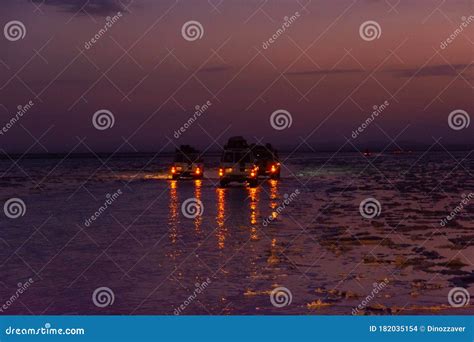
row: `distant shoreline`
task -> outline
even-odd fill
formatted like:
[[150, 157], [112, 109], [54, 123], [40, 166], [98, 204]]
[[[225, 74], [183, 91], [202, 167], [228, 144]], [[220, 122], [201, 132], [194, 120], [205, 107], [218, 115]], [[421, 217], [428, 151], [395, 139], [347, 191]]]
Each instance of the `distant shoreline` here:
[[[164, 152], [135, 152], [131, 153], [127, 152], [113, 153], [109, 152], [87, 153], [29, 153], [25, 154], [19, 153], [0, 153], [0, 160], [33, 159], [63, 159], [65, 158], [76, 159], [103, 158], [122, 159], [156, 157], [170, 157], [174, 155], [174, 151], [168, 151]], [[464, 147], [448, 148], [444, 149], [438, 146], [431, 147], [427, 146], [424, 148], [419, 148], [401, 151], [396, 149], [388, 149], [384, 151], [376, 149], [369, 149], [371, 154], [398, 155], [404, 155], [424, 153], [430, 154], [437, 153], [450, 153], [474, 151], [474, 147]], [[362, 154], [367, 151], [364, 149], [357, 151], [353, 149], [344, 149], [339, 151], [335, 150], [316, 150], [318, 151], [304, 150], [295, 151], [289, 150], [279, 150], [280, 155], [291, 154], [295, 155], [304, 154], [318, 155], [331, 154]], [[203, 156], [215, 157], [221, 155], [222, 151], [206, 151]]]

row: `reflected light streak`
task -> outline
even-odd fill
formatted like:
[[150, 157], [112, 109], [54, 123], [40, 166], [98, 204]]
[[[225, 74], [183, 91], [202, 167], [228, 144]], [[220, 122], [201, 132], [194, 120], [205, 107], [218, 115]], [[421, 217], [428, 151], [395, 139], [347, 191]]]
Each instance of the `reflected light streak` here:
[[226, 189], [220, 188], [216, 188], [217, 198], [217, 215], [216, 219], [218, 228], [216, 232], [217, 244], [219, 249], [224, 249], [225, 245], [225, 242], [227, 234], [227, 229], [225, 226], [225, 209]]
[[[195, 190], [194, 197], [200, 201], [201, 201], [202, 193], [202, 180], [198, 179], [194, 181], [195, 185]], [[202, 223], [202, 217], [203, 216], [199, 215], [194, 219], [195, 228], [195, 232], [198, 234], [202, 233], [201, 227]]]

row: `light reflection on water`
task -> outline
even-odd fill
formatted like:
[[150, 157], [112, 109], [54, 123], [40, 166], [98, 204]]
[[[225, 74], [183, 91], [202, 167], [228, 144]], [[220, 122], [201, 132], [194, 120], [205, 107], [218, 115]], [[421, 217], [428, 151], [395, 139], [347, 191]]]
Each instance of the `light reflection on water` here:
[[[23, 161], [22, 165], [35, 180], [24, 179], [13, 173], [3, 180], [2, 191], [3, 199], [14, 195], [24, 199], [29, 209], [23, 219], [0, 222], [0, 259], [6, 263], [1, 271], [2, 281], [15, 287], [19, 280], [31, 276], [31, 271], [19, 257], [25, 259], [37, 271], [43, 268], [41, 286], [32, 287], [28, 295], [34, 299], [27, 304], [36, 313], [53, 303], [49, 313], [105, 313], [92, 311], [89, 300], [91, 288], [106, 285], [115, 290], [118, 300], [108, 313], [128, 313], [142, 301], [143, 305], [136, 314], [168, 314], [192, 292], [195, 283], [213, 275], [211, 286], [186, 310], [186, 314], [254, 314], [281, 313], [296, 314], [315, 313], [348, 314], [370, 292], [373, 283], [389, 276], [390, 284], [374, 303], [386, 306], [385, 312], [398, 313], [397, 308], [409, 303], [410, 313], [463, 313], [473, 309], [430, 311], [446, 303], [447, 290], [456, 284], [474, 292], [472, 265], [464, 256], [474, 255], [472, 240], [474, 205], [467, 205], [452, 224], [435, 234], [440, 220], [459, 204], [462, 194], [473, 190], [474, 159], [466, 159], [463, 166], [454, 170], [450, 155], [385, 156], [373, 161], [380, 173], [370, 168], [361, 174], [365, 162], [355, 157], [335, 160], [299, 158], [287, 164], [298, 179], [282, 174], [282, 179], [263, 181], [256, 189], [235, 185], [224, 188], [215, 187], [213, 178], [200, 181], [170, 181], [162, 175], [168, 164], [164, 161], [141, 173], [126, 160], [117, 160], [111, 165], [116, 173], [102, 172], [83, 185], [98, 166], [90, 162], [71, 161], [61, 164], [40, 190], [33, 187], [45, 177], [45, 170], [53, 169], [58, 161]], [[91, 227], [83, 228], [93, 239], [108, 248], [110, 258], [98, 257], [99, 250], [79, 233], [74, 239], [78, 226], [100, 206], [105, 194], [115, 192], [120, 187], [124, 193]], [[269, 291], [277, 285], [289, 288], [294, 296], [292, 305], [283, 309], [274, 308], [269, 301]], [[359, 213], [359, 201], [370, 196], [382, 202], [382, 214], [375, 220], [365, 220]], [[205, 206], [203, 216], [188, 220], [181, 212], [181, 204], [190, 197], [198, 198]], [[279, 210], [285, 196], [300, 188], [303, 194], [283, 211]], [[40, 226], [48, 241], [38, 234], [28, 241], [35, 228]], [[12, 290], [1, 288], [0, 294], [8, 298]], [[22, 313], [22, 306], [9, 309], [13, 313]], [[262, 222], [267, 216], [273, 218], [266, 227]], [[74, 281], [71, 292], [62, 290]], [[18, 247], [20, 256], [9, 258]], [[122, 230], [118, 222], [129, 229], [129, 234]], [[54, 257], [71, 238], [71, 243]], [[379, 306], [374, 306], [373, 313], [380, 312]], [[58, 282], [57, 273], [66, 279]], [[461, 160], [465, 154], [454, 154]]]
[[250, 221], [251, 227], [250, 236], [251, 240], [258, 240], [258, 231], [256, 226], [258, 221], [259, 214], [258, 207], [259, 196], [260, 188], [248, 188], [248, 190], [250, 201], [249, 208], [250, 206]]
[[217, 229], [216, 233], [217, 241], [217, 245], [219, 249], [224, 249], [227, 235], [227, 229], [225, 225], [226, 218], [225, 213], [225, 198], [227, 189], [221, 188], [216, 188], [217, 200], [217, 217], [216, 215]]
[[[227, 188], [215, 187], [215, 204], [216, 208], [215, 223], [215, 233], [218, 249], [223, 250], [226, 246], [226, 241], [229, 236], [228, 221], [230, 214], [228, 211], [235, 208], [230, 208], [229, 205], [233, 206], [237, 203], [248, 202], [248, 220], [249, 238], [255, 241], [260, 239], [259, 234], [259, 229], [262, 219], [260, 209], [260, 193], [263, 191], [269, 191], [268, 195], [271, 200], [268, 205], [272, 210], [278, 206], [279, 191], [278, 186], [279, 182], [275, 180], [268, 181], [269, 186], [269, 190], [263, 190], [259, 187], [254, 188], [246, 187]], [[203, 180], [195, 180], [191, 182], [184, 181], [169, 180], [169, 216], [168, 220], [169, 230], [169, 239], [172, 244], [176, 244], [181, 236], [180, 229], [180, 204], [185, 198], [180, 199], [178, 194], [180, 186], [184, 187], [188, 187], [192, 185], [194, 198], [202, 202], [202, 194]], [[203, 216], [197, 216], [193, 221], [196, 235], [200, 237], [203, 233], [202, 228], [203, 220]], [[242, 216], [243, 212], [239, 211], [232, 214]], [[276, 217], [277, 213], [272, 211], [271, 216]]]
[[[194, 180], [195, 187], [195, 191], [194, 195], [197, 200], [200, 201], [201, 201], [202, 189], [201, 190], [202, 184], [202, 180]], [[197, 235], [200, 235], [202, 233], [201, 229], [202, 221], [202, 217], [203, 216], [199, 215], [194, 219], [195, 231]]]
[[[185, 258], [195, 247], [210, 260], [217, 261], [212, 268], [196, 271], [182, 267], [176, 275], [183, 284], [189, 278], [201, 276], [217, 269], [219, 286], [229, 286], [241, 293], [247, 293], [247, 297], [237, 299], [240, 305], [246, 305], [247, 301], [256, 300], [250, 294], [257, 293], [259, 299], [265, 306], [265, 289], [275, 285], [286, 285], [295, 290], [304, 279], [297, 271], [295, 267], [301, 265], [301, 269], [309, 270], [307, 287], [316, 289], [305, 294], [307, 304], [319, 293], [324, 293], [327, 288], [336, 287], [333, 283], [346, 273], [350, 275], [354, 263], [363, 260], [365, 248], [364, 241], [345, 233], [343, 243], [339, 242], [339, 236], [336, 231], [324, 230], [316, 230], [311, 240], [302, 235], [302, 239], [296, 242], [297, 248], [293, 248], [294, 239], [300, 237], [300, 232], [290, 218], [290, 213], [299, 219], [306, 219], [312, 224], [311, 210], [305, 212], [305, 216], [298, 216], [305, 207], [308, 197], [280, 213], [278, 209], [281, 205], [286, 193], [291, 193], [298, 184], [292, 183], [286, 180], [264, 180], [256, 189], [244, 186], [216, 187], [206, 180], [186, 181], [168, 181], [169, 201], [169, 240], [172, 245], [166, 250], [172, 265], [180, 266], [179, 259]], [[205, 204], [204, 215], [188, 220], [182, 218], [180, 204], [189, 197], [194, 197]], [[347, 209], [348, 203], [341, 203], [330, 210], [325, 217], [324, 226], [340, 226], [346, 216], [341, 216], [339, 207]], [[355, 211], [356, 224], [350, 223], [350, 228], [368, 236], [377, 236], [378, 232], [364, 224]], [[230, 313], [235, 312], [258, 310], [258, 306], [251, 308], [241, 307], [232, 309], [226, 305], [236, 298], [219, 293], [219, 299], [223, 308]], [[381, 279], [387, 274], [386, 267], [379, 267], [372, 273], [359, 272], [357, 279]], [[390, 258], [392, 252], [389, 247], [379, 246], [377, 250], [381, 259]], [[330, 306], [328, 310], [340, 313], [346, 312], [346, 299], [340, 298], [341, 306], [337, 309]], [[263, 220], [268, 217], [272, 218], [272, 225], [264, 226]], [[350, 305], [357, 304], [357, 299], [348, 299]], [[356, 210], [358, 197], [352, 196], [355, 206]], [[215, 293], [210, 290], [209, 297], [220, 292], [217, 288]], [[296, 313], [306, 309], [293, 307]], [[363, 263], [361, 267], [370, 268], [371, 264]], [[320, 274], [328, 274], [327, 278], [320, 278]], [[241, 282], [246, 284], [245, 288], [238, 287]], [[189, 246], [183, 244], [183, 240], [189, 241]], [[343, 258], [345, 263], [341, 263], [338, 258]], [[291, 274], [292, 282], [287, 279]], [[311, 206], [320, 201], [313, 201]], [[291, 260], [287, 259], [287, 255], [291, 256]], [[385, 212], [386, 218], [391, 217]], [[362, 291], [358, 296], [364, 296]], [[316, 192], [315, 197], [321, 196]]]
[[[178, 181], [169, 181], [169, 217], [168, 221], [169, 227], [169, 238], [170, 242], [174, 245], [177, 243], [179, 235], [179, 209], [178, 186]], [[173, 248], [168, 256], [172, 259], [176, 259], [180, 253], [180, 248]]]
[[274, 210], [277, 208], [278, 204], [277, 199], [279, 196], [278, 187], [279, 181], [277, 180], [271, 180], [269, 181], [270, 185], [270, 207], [272, 210], [271, 215], [273, 219], [277, 217], [277, 212]]

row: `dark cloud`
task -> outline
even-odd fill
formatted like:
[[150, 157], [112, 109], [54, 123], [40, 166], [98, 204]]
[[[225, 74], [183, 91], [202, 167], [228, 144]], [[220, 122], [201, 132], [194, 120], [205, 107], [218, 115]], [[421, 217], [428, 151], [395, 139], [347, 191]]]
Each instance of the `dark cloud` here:
[[359, 69], [323, 69], [319, 70], [312, 70], [294, 71], [284, 73], [287, 75], [327, 75], [338, 74], [359, 73], [363, 73], [366, 71]]
[[76, 13], [80, 11], [84, 14], [84, 10], [91, 15], [104, 16], [115, 14], [120, 11], [124, 11], [124, 6], [125, 2], [121, 2], [118, 0], [33, 0], [34, 3], [43, 4], [56, 7], [65, 12]]
[[[382, 71], [388, 73], [392, 73], [394, 76], [402, 78], [417, 77], [435, 77], [440, 76], [457, 77], [459, 73], [467, 74], [474, 65], [474, 64], [457, 64], [449, 65], [447, 64], [428, 66], [422, 68], [390, 69], [386, 69]], [[369, 72], [359, 69], [323, 69], [319, 70], [307, 70], [286, 72], [285, 75], [300, 76], [345, 74]]]
[[474, 64], [454, 64], [452, 65], [445, 64], [439, 65], [428, 66], [418, 69], [415, 68], [411, 69], [387, 69], [383, 71], [387, 72], [392, 73], [396, 76], [401, 78], [418, 77], [435, 77], [440, 76], [457, 77], [459, 73], [465, 72], [466, 73]]

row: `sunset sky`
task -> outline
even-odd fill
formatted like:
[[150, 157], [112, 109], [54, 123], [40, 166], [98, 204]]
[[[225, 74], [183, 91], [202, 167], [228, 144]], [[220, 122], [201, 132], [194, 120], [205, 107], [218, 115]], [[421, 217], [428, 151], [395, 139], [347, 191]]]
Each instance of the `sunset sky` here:
[[[474, 2], [467, 0], [435, 1], [351, 0], [321, 1], [169, 1], [137, 0], [133, 1], [5, 0], [0, 15], [2, 28], [12, 20], [21, 21], [27, 30], [24, 39], [10, 41], [0, 35], [0, 126], [4, 126], [15, 115], [17, 106], [33, 101], [35, 105], [0, 138], [1, 149], [8, 152], [87, 152], [87, 148], [79, 143], [80, 138], [92, 150], [98, 152], [121, 152], [171, 150], [178, 144], [191, 143], [203, 149], [211, 145], [214, 150], [231, 135], [263, 138], [284, 149], [292, 149], [304, 141], [316, 150], [326, 148], [339, 149], [348, 139], [359, 148], [388, 144], [398, 135], [396, 141], [432, 145], [439, 137], [444, 145], [474, 144], [474, 123], [459, 132], [450, 128], [448, 122], [449, 113], [460, 108], [473, 117], [474, 55], [474, 20], [443, 49], [439, 46], [474, 13]], [[95, 129], [91, 121], [94, 113], [101, 109], [112, 111], [115, 121], [114, 126], [104, 131]], [[213, 105], [178, 139], [172, 136], [192, 115], [195, 107], [208, 101]], [[284, 130], [275, 130], [269, 122], [271, 113], [281, 108], [291, 113], [292, 125]], [[376, 21], [381, 27], [380, 38], [365, 42], [358, 33], [360, 25], [368, 20]], [[373, 107], [386, 101], [390, 104], [356, 140], [350, 135], [369, 117]], [[203, 26], [202, 38], [192, 41], [184, 39], [181, 32], [182, 26], [192, 19]], [[124, 13], [89, 50], [84, 46], [117, 12]], [[262, 45], [297, 11], [299, 16], [266, 50]]]

